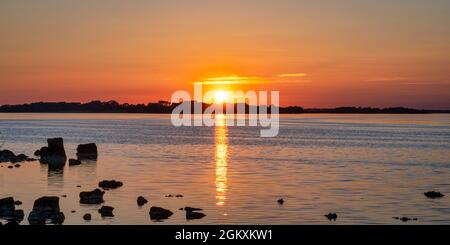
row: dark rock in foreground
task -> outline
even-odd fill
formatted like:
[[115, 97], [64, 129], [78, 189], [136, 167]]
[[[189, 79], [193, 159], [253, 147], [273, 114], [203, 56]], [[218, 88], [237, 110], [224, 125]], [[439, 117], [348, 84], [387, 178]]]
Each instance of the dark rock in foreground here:
[[119, 181], [113, 180], [104, 180], [100, 182], [99, 182], [98, 186], [104, 189], [114, 189], [123, 186], [123, 183]]
[[16, 221], [10, 221], [6, 223], [5, 226], [19, 226], [19, 223]]
[[0, 199], [0, 218], [10, 221], [12, 221], [21, 222], [24, 218], [24, 211], [22, 210], [16, 210], [15, 207], [15, 203], [16, 203], [13, 198], [14, 197], [8, 197]]
[[87, 144], [82, 144], [78, 145], [77, 150], [77, 155], [78, 159], [88, 159], [95, 160], [98, 158], [98, 154], [97, 147], [95, 143], [91, 143]]
[[59, 201], [59, 197], [53, 196], [45, 196], [35, 200], [33, 208], [28, 217], [28, 220], [31, 225], [45, 225], [48, 221], [53, 224], [62, 224], [65, 219], [64, 213], [60, 212]]
[[284, 199], [282, 198], [278, 199], [277, 202], [281, 205], [283, 205], [284, 201]]
[[327, 217], [328, 220], [332, 221], [336, 221], [337, 217], [337, 214], [335, 213], [329, 213], [323, 216]]
[[424, 195], [428, 198], [432, 198], [432, 199], [436, 198], [440, 198], [444, 196], [445, 196], [445, 195], [439, 192], [433, 191], [427, 191], [429, 192], [425, 192]]
[[83, 204], [100, 204], [104, 202], [103, 196], [105, 192], [100, 190], [101, 189], [96, 189], [92, 191], [79, 192], [81, 193], [79, 195], [80, 199], [80, 203]]
[[70, 159], [68, 160], [69, 166], [81, 165], [83, 163], [79, 160], [75, 159]]
[[146, 204], [147, 202], [148, 204], [148, 200], [143, 197], [144, 196], [140, 196], [137, 198], [137, 202], [138, 206], [142, 206]]
[[83, 219], [86, 221], [90, 221], [92, 217], [91, 218], [91, 214], [87, 213], [83, 216]]
[[150, 218], [153, 220], [157, 220], [168, 219], [172, 214], [173, 216], [173, 212], [170, 211], [170, 210], [159, 207], [154, 206], [152, 207], [151, 208], [149, 214], [150, 214]]
[[101, 215], [103, 217], [112, 217], [114, 216], [112, 212], [113, 212], [114, 208], [109, 206], [102, 206], [98, 211]]

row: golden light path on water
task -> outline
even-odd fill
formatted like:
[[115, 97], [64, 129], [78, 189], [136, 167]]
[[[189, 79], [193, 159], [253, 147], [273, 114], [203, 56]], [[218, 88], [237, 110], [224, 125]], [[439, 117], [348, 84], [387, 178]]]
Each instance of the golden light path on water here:
[[227, 184], [227, 169], [228, 147], [228, 135], [226, 121], [226, 116], [222, 114], [216, 116], [215, 133], [215, 156], [216, 176], [215, 180], [216, 192], [216, 206], [223, 206], [226, 200]]

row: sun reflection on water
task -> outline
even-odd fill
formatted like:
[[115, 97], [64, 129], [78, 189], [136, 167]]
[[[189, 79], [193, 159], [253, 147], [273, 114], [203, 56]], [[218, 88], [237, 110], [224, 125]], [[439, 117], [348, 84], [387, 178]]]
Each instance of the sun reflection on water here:
[[225, 204], [227, 187], [227, 166], [228, 148], [228, 144], [226, 120], [226, 116], [221, 114], [222, 115], [216, 115], [215, 134], [215, 154], [216, 176], [215, 180], [216, 190], [216, 206], [222, 206]]

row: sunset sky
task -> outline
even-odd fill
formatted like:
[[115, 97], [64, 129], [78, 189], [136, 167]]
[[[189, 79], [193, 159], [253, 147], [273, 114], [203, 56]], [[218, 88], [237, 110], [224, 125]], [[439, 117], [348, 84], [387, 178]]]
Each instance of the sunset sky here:
[[193, 90], [193, 82], [202, 81], [209, 87], [230, 90], [236, 89], [279, 90], [281, 105], [299, 105], [307, 107], [366, 106], [386, 107], [391, 106], [404, 106], [418, 108], [450, 109], [450, 0], [373, 0], [323, 1], [273, 0], [219, 1], [209, 0], [85, 1], [41, 0], [37, 1], [1, 0], [0, 5], [0, 105], [42, 101], [76, 101], [85, 102], [96, 99], [135, 103], [144, 103], [161, 100], [169, 100], [175, 90]]

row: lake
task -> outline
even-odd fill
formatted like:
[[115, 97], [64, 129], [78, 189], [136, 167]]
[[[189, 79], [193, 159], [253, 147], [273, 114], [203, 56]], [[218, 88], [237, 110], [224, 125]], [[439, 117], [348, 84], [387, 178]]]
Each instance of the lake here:
[[[100, 150], [97, 162], [87, 162], [77, 166], [66, 166], [62, 171], [49, 171], [47, 166], [36, 161], [22, 163], [20, 168], [8, 169], [9, 163], [0, 163], [0, 198], [11, 196], [23, 202], [18, 208], [25, 210], [25, 220], [20, 224], [28, 224], [27, 218], [35, 199], [45, 195], [68, 196], [60, 198], [60, 205], [66, 217], [64, 224], [450, 224], [450, 114], [404, 115], [309, 114], [280, 116], [280, 130], [277, 138], [259, 138], [260, 128], [228, 126], [221, 124], [214, 127], [175, 127], [171, 125], [169, 114], [27, 114], [0, 114], [0, 148], [32, 156], [34, 151], [46, 145], [46, 138], [63, 137], [68, 158], [75, 158], [77, 144], [95, 142]], [[117, 179], [125, 184], [120, 188], [106, 191], [104, 204], [115, 208], [113, 218], [102, 218], [97, 211], [102, 205], [79, 205], [79, 192], [94, 190], [103, 179]], [[162, 222], [153, 222], [149, 216], [150, 206], [158, 206], [172, 210], [175, 214]], [[187, 206], [202, 208], [207, 216], [202, 219], [186, 221], [185, 212], [178, 209]], [[431, 190], [439, 191], [447, 195], [439, 199], [427, 199], [422, 193]], [[137, 207], [136, 198], [141, 195], [148, 199], [149, 203], [142, 207]], [[331, 211], [338, 214], [337, 221], [331, 222], [323, 216]], [[393, 219], [392, 216], [419, 218], [406, 223]], [[82, 218], [85, 213], [92, 213], [92, 220], [88, 222]], [[165, 197], [169, 194], [180, 194], [184, 197]], [[282, 206], [276, 202], [279, 198], [286, 200]]]

